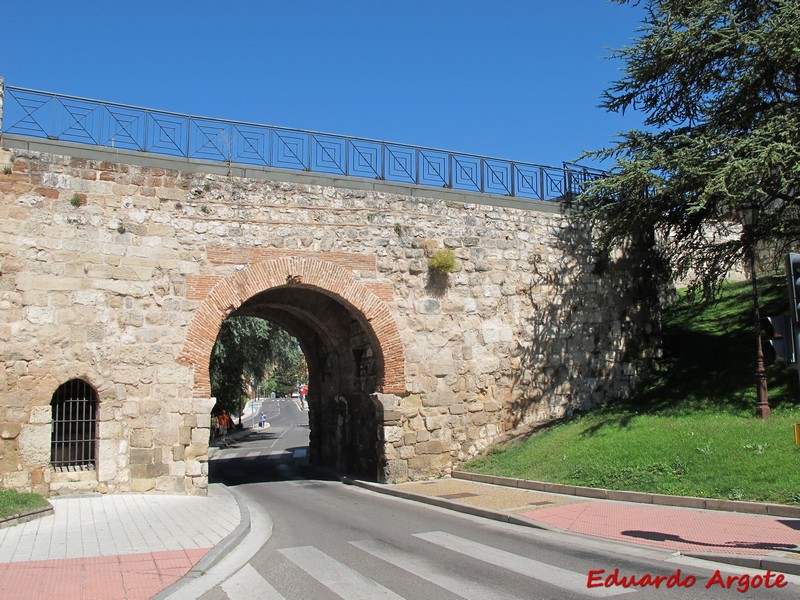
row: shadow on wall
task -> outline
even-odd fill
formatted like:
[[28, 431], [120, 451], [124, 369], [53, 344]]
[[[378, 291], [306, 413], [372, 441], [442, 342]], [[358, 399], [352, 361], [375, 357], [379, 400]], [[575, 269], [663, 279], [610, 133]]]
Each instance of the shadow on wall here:
[[609, 256], [593, 247], [587, 229], [568, 218], [556, 234], [555, 245], [561, 257], [534, 255], [531, 259], [531, 278], [527, 288], [518, 291], [524, 299], [522, 307], [530, 316], [513, 355], [519, 366], [512, 375], [510, 413], [505, 420], [513, 427], [545, 422], [571, 415], [573, 410], [590, 408], [627, 395], [647, 371], [660, 343], [659, 286], [659, 269], [651, 240], [639, 240]]

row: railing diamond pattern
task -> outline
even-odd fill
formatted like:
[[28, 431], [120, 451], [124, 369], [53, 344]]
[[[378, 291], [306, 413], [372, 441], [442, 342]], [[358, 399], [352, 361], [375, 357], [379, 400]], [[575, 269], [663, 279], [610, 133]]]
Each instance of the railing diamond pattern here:
[[198, 159], [323, 173], [547, 201], [559, 201], [581, 192], [589, 181], [604, 176], [601, 171], [566, 163], [561, 167], [551, 167], [352, 137], [185, 115], [6, 86], [2, 128], [3, 133]]

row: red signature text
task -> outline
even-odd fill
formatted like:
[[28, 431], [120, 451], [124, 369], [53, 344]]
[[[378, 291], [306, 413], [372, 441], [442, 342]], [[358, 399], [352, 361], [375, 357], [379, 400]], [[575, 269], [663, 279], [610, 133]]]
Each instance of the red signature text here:
[[[644, 588], [648, 587], [661, 588], [689, 588], [697, 584], [697, 578], [690, 574], [683, 574], [680, 569], [669, 575], [654, 575], [647, 573], [640, 575], [628, 574], [622, 575], [617, 567], [613, 571], [607, 572], [603, 569], [593, 569], [588, 572], [587, 583], [587, 588], [596, 588], [601, 587], [608, 588], [617, 587], [628, 588], [635, 587]], [[734, 589], [742, 594], [751, 589], [763, 588], [768, 589], [785, 587], [787, 583], [783, 574], [773, 572], [769, 570], [762, 574], [723, 575], [717, 569], [704, 585], [705, 589], [717, 588], [726, 589]]]

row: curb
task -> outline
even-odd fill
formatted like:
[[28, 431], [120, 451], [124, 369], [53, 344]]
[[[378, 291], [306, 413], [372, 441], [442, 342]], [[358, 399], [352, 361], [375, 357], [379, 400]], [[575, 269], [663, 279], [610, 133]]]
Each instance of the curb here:
[[[581, 536], [594, 539], [607, 539], [600, 536], [593, 536], [571, 532], [561, 528], [534, 521], [512, 513], [457, 503], [446, 499], [390, 488], [383, 484], [344, 478], [343, 483], [350, 484], [382, 494], [414, 501], [462, 513], [520, 526], [559, 533]], [[681, 556], [764, 571], [769, 570], [787, 574], [800, 575], [800, 560], [783, 559], [773, 556], [737, 555], [714, 553], [690, 552], [679, 552]], [[544, 489], [519, 485], [511, 486], [506, 484], [504, 486], [565, 494], [551, 487], [568, 488], [575, 490], [576, 486], [569, 486], [485, 476], [473, 480], [468, 477], [458, 477], [454, 471], [453, 477], [501, 486], [505, 484], [488, 480], [504, 480], [525, 483], [537, 483], [548, 488]], [[616, 540], [606, 540], [610, 542], [640, 548], [656, 549], [651, 547], [638, 545], [632, 542], [620, 542]], [[684, 505], [676, 504], [671, 506], [683, 507]], [[595, 490], [594, 488], [582, 488], [584, 489]], [[574, 492], [570, 495], [581, 495]], [[619, 499], [617, 498], [600, 498], [604, 499]], [[598, 496], [585, 496], [597, 498]], [[649, 494], [639, 494], [645, 496]]]
[[190, 570], [180, 579], [154, 596], [151, 600], [164, 600], [192, 581], [202, 576], [227, 555], [230, 550], [241, 542], [249, 533], [251, 529], [250, 512], [240, 494], [234, 490], [223, 484], [218, 484], [224, 490], [235, 498], [240, 512], [240, 523], [235, 529], [216, 545]]
[[10, 527], [31, 521], [40, 518], [46, 517], [54, 514], [54, 509], [48, 500], [47, 506], [18, 513], [2, 519], [0, 519], [0, 529]]
[[522, 489], [599, 499], [698, 509], [755, 514], [800, 519], [800, 506], [793, 506], [767, 503], [751, 502], [659, 494], [612, 490], [560, 484], [485, 475], [459, 471], [453, 471], [452, 478]]
[[524, 526], [542, 530], [567, 533], [566, 530], [531, 520], [514, 514], [492, 509], [462, 504], [449, 500], [386, 487], [385, 485], [359, 480], [346, 479], [343, 483], [350, 484], [382, 494], [419, 502], [462, 513], [486, 518], [502, 522]]
[[763, 571], [769, 570], [775, 572], [796, 575], [800, 575], [800, 560], [784, 559], [771, 556], [740, 555], [736, 555], [713, 553], [708, 553], [686, 552], [681, 555], [689, 557], [704, 560], [723, 563]]

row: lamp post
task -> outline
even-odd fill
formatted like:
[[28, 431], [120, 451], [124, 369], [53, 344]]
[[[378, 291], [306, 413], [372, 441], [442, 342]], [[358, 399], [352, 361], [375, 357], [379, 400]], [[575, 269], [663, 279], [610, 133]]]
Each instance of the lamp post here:
[[767, 378], [761, 339], [761, 324], [756, 274], [755, 245], [755, 229], [758, 212], [757, 205], [753, 205], [744, 210], [744, 234], [748, 256], [754, 311], [754, 323], [756, 338], [756, 417], [767, 420], [770, 416], [770, 408], [768, 398]]

